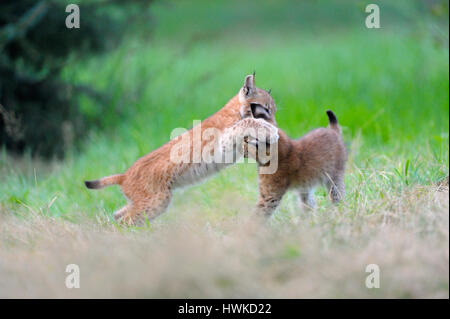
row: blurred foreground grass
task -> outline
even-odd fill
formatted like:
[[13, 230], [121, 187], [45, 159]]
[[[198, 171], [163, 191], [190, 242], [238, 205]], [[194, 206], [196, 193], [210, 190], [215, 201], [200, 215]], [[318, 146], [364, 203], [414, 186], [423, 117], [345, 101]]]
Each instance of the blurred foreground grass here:
[[[67, 66], [65, 76], [69, 79], [88, 83], [112, 96], [112, 104], [101, 110], [88, 100], [82, 101], [83, 111], [94, 116], [101, 111], [103, 129], [92, 132], [80, 151], [72, 151], [64, 161], [48, 163], [26, 157], [17, 159], [3, 151], [0, 156], [0, 193], [2, 224], [0, 243], [0, 281], [15, 289], [1, 292], [1, 296], [45, 296], [60, 293], [70, 296], [46, 270], [67, 261], [84, 263], [98, 271], [92, 264], [97, 257], [105, 266], [124, 267], [125, 271], [104, 272], [122, 282], [127, 282], [127, 272], [136, 268], [148, 272], [160, 260], [152, 254], [187, 265], [181, 271], [168, 261], [171, 273], [180, 271], [180, 283], [161, 269], [139, 285], [133, 275], [123, 295], [106, 284], [72, 296], [207, 297], [221, 296], [298, 297], [448, 297], [448, 198], [448, 185], [435, 186], [448, 175], [448, 134], [449, 98], [448, 48], [437, 46], [430, 34], [427, 20], [405, 2], [381, 5], [382, 29], [370, 31], [364, 27], [364, 7], [355, 2], [308, 2], [296, 5], [268, 1], [260, 5], [229, 3], [158, 3], [154, 6], [155, 28], [150, 35], [129, 38], [116, 53]], [[191, 127], [193, 120], [205, 118], [220, 108], [239, 90], [244, 76], [254, 71], [258, 87], [270, 88], [278, 107], [277, 120], [280, 127], [293, 137], [299, 137], [310, 129], [327, 124], [325, 109], [332, 108], [339, 118], [350, 152], [346, 181], [348, 193], [344, 202], [337, 207], [330, 206], [322, 189], [317, 191], [319, 209], [308, 216], [297, 212], [295, 197], [289, 193], [263, 235], [251, 239], [244, 233], [255, 234], [252, 227], [239, 226], [247, 217], [257, 198], [257, 178], [255, 164], [237, 164], [201, 184], [177, 192], [168, 212], [147, 227], [123, 229], [111, 226], [113, 211], [126, 201], [115, 186], [98, 192], [85, 190], [82, 181], [124, 171], [140, 156], [168, 141], [171, 131], [177, 127]], [[392, 279], [386, 287], [373, 293], [364, 288], [364, 263], [386, 264], [386, 278]], [[41, 269], [50, 290], [45, 293], [30, 286], [39, 284], [39, 280], [31, 278], [31, 284], [21, 283], [27, 272], [26, 261]], [[23, 265], [15, 273], [7, 260], [15, 260]], [[337, 257], [337, 271], [323, 268]], [[226, 261], [223, 269], [211, 270], [228, 257], [235, 261]], [[52, 259], [51, 254], [65, 249], [64, 257]], [[77, 245], [92, 247], [96, 255], [86, 252]], [[240, 283], [240, 271], [252, 278]], [[280, 260], [280, 268], [270, 266], [273, 260]], [[198, 249], [205, 249], [205, 256], [198, 256]], [[185, 241], [176, 232], [187, 236]]]

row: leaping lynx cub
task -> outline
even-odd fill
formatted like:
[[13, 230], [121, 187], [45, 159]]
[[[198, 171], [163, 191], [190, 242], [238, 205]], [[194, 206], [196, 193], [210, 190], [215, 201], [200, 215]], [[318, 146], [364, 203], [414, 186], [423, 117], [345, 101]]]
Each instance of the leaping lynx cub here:
[[[248, 75], [245, 79], [244, 84], [237, 95], [232, 98], [223, 108], [199, 124], [202, 133], [209, 129], [219, 132], [216, 147], [211, 148], [210, 140], [202, 138], [195, 140], [194, 132], [196, 127], [173, 139], [164, 145], [136, 161], [125, 173], [102, 178], [98, 180], [85, 182], [86, 188], [97, 189], [110, 185], [119, 184], [123, 193], [128, 200], [128, 204], [114, 213], [114, 218], [128, 223], [132, 223], [142, 216], [143, 211], [149, 219], [155, 218], [165, 211], [171, 200], [172, 192], [174, 188], [191, 184], [200, 180], [233, 163], [222, 160], [230, 153], [236, 152], [236, 145], [242, 144], [244, 138], [249, 139], [254, 142], [274, 143], [279, 139], [277, 128], [263, 119], [245, 118], [256, 105], [264, 109], [270, 119], [274, 122], [275, 104], [269, 92], [255, 87], [254, 75]], [[189, 160], [181, 163], [170, 160], [176, 146], [181, 153], [187, 151]], [[197, 161], [193, 160], [196, 145], [201, 154], [207, 153], [206, 160], [203, 156]], [[252, 132], [264, 133], [252, 136]]]

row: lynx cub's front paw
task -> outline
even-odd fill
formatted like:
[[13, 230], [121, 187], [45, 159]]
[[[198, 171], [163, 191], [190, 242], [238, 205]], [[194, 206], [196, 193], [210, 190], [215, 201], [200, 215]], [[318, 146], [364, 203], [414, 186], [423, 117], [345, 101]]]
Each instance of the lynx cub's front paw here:
[[261, 127], [264, 127], [266, 134], [262, 135], [266, 138], [261, 142], [265, 142], [269, 144], [273, 144], [277, 143], [279, 139], [278, 128], [262, 119], [257, 119], [256, 121], [260, 123]]
[[247, 137], [246, 142], [253, 145], [257, 145], [259, 143], [275, 144], [279, 140], [278, 128], [262, 119], [247, 118], [243, 120], [238, 123], [244, 130], [243, 135]]

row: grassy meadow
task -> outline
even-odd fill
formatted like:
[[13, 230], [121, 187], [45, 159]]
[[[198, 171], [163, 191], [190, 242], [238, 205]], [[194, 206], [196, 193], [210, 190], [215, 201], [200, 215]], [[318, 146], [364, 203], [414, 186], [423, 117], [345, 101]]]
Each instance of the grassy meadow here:
[[[101, 116], [100, 128], [92, 129], [81, 145], [67, 144], [68, 154], [64, 160], [44, 161], [30, 156], [18, 157], [2, 149], [0, 155], [0, 297], [99, 297], [298, 298], [449, 298], [449, 201], [448, 197], [449, 151], [449, 72], [448, 27], [442, 36], [447, 39], [447, 46], [436, 43], [435, 25], [424, 12], [411, 5], [412, 1], [380, 2], [381, 29], [366, 29], [364, 5], [356, 1], [317, 1], [294, 3], [286, 1], [242, 2], [156, 2], [152, 8], [154, 19], [125, 39], [117, 50], [85, 61], [72, 60], [64, 70], [64, 78], [91, 86], [109, 95], [112, 103], [101, 106], [87, 99], [80, 99], [80, 106], [87, 115]], [[251, 211], [258, 197], [256, 164], [242, 163], [230, 167], [200, 184], [176, 191], [168, 212], [143, 227], [123, 227], [113, 221], [112, 212], [126, 203], [117, 186], [98, 191], [87, 190], [82, 181], [125, 171], [137, 158], [168, 141], [173, 128], [190, 128], [194, 120], [201, 120], [214, 113], [239, 91], [245, 76], [255, 70], [257, 87], [271, 90], [276, 103], [278, 125], [292, 137], [299, 137], [315, 127], [327, 125], [326, 109], [332, 109], [338, 116], [349, 151], [346, 179], [347, 196], [343, 202], [335, 206], [329, 203], [325, 189], [316, 190], [318, 209], [307, 213], [298, 210], [295, 194], [289, 192], [266, 226], [252, 224]], [[81, 289], [67, 289], [64, 285], [66, 264], [79, 264], [81, 273]], [[367, 264], [380, 265], [380, 289], [368, 289], [365, 285]]]

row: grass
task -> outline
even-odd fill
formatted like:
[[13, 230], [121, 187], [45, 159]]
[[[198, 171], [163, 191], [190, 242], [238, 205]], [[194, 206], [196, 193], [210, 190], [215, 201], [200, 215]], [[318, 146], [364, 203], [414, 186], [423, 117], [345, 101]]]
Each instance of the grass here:
[[[220, 4], [197, 5], [176, 2], [170, 6], [158, 3], [154, 6], [155, 26], [150, 36], [131, 37], [115, 52], [68, 66], [63, 75], [69, 80], [86, 82], [110, 95], [112, 104], [100, 107], [87, 100], [80, 101], [83, 111], [95, 117], [102, 114], [101, 129], [93, 130], [80, 148], [71, 148], [65, 161], [42, 162], [29, 157], [17, 158], [3, 150], [0, 155], [0, 285], [0, 297], [378, 297], [449, 297], [448, 138], [449, 94], [448, 49], [434, 44], [427, 19], [417, 14], [404, 2], [380, 5], [385, 17], [379, 30], [365, 29], [363, 9], [350, 0], [343, 8], [332, 1], [316, 10], [311, 4], [300, 4], [292, 8], [268, 2], [261, 6]], [[192, 127], [192, 121], [212, 114], [237, 92], [245, 75], [254, 70], [258, 86], [272, 90], [278, 109], [276, 117], [280, 127], [293, 137], [299, 137], [312, 128], [326, 125], [325, 109], [332, 108], [339, 118], [350, 153], [346, 179], [347, 197], [338, 207], [329, 204], [324, 190], [317, 190], [318, 209], [308, 215], [297, 211], [295, 194], [288, 194], [267, 226], [257, 227], [247, 219], [258, 196], [255, 164], [237, 164], [199, 185], [177, 191], [167, 213], [144, 227], [124, 228], [114, 224], [110, 214], [126, 201], [115, 187], [96, 192], [86, 190], [81, 181], [123, 171], [139, 157], [166, 142], [175, 127]], [[64, 287], [65, 265], [76, 262], [81, 268], [81, 290], [69, 290]], [[381, 270], [381, 289], [365, 289], [365, 265], [377, 263]], [[447, 177], [447, 184], [438, 182]]]

